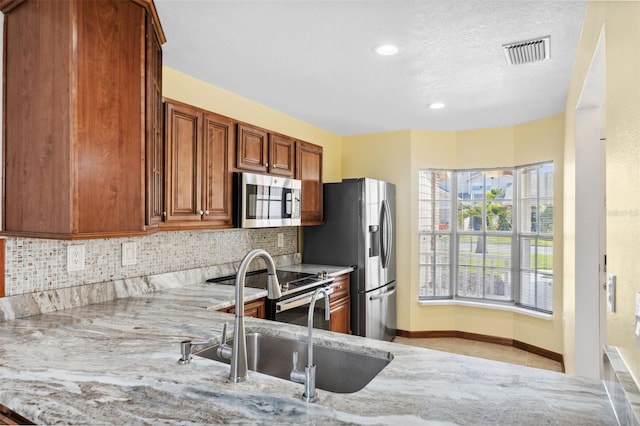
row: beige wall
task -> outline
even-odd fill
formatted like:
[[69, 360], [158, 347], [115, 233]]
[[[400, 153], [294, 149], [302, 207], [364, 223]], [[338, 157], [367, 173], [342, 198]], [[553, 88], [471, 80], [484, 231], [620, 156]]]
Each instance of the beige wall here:
[[565, 214], [563, 208], [564, 189], [563, 185], [564, 167], [564, 113], [549, 118], [519, 125], [514, 128], [514, 137], [515, 143], [514, 159], [516, 164], [523, 164], [550, 160], [554, 160], [555, 174], [554, 193], [555, 197], [554, 216], [555, 225], [554, 230], [554, 313], [552, 321], [544, 321], [534, 318], [520, 315], [514, 323], [514, 338], [541, 347], [550, 349], [556, 352], [566, 354], [563, 345], [563, 317], [564, 313], [563, 294], [563, 254], [564, 248], [562, 234], [562, 225]]
[[[455, 329], [517, 339], [564, 354], [568, 372], [572, 372], [575, 353], [575, 254], [575, 110], [601, 30], [606, 23], [606, 57], [607, 79], [606, 95], [607, 159], [607, 246], [609, 269], [618, 275], [618, 312], [607, 317], [609, 343], [620, 346], [628, 361], [640, 372], [640, 352], [636, 347], [633, 331], [635, 293], [640, 290], [640, 262], [636, 261], [640, 254], [640, 173], [639, 160], [640, 110], [640, 2], [590, 1], [587, 9], [564, 115], [506, 128], [453, 132], [407, 130], [381, 134], [341, 137], [165, 67], [163, 87], [163, 95], [324, 146], [325, 181], [338, 181], [344, 177], [369, 176], [391, 181], [398, 185], [398, 312], [399, 328], [409, 330], [446, 330]], [[556, 199], [564, 201], [556, 205], [556, 247], [555, 254], [556, 288], [553, 320], [547, 321], [510, 312], [455, 306], [420, 306], [417, 302], [417, 204], [417, 168], [424, 167], [461, 168], [512, 165], [549, 160], [555, 160], [557, 174]]]
[[617, 313], [607, 313], [607, 343], [619, 347], [627, 364], [636, 377], [640, 377], [640, 352], [634, 333], [634, 308], [636, 292], [640, 291], [640, 65], [640, 2], [608, 1], [589, 1], [578, 49], [566, 104], [565, 189], [565, 257], [564, 262], [565, 280], [565, 349], [568, 356], [574, 347], [575, 321], [571, 310], [575, 303], [575, 294], [579, 290], [574, 278], [575, 262], [571, 248], [575, 243], [575, 224], [572, 220], [575, 213], [575, 110], [603, 27], [605, 36], [605, 65], [606, 71], [605, 102], [607, 201], [606, 232], [607, 269], [618, 276]]
[[340, 181], [342, 176], [341, 165], [341, 137], [318, 127], [264, 106], [235, 94], [224, 90], [168, 67], [163, 66], [163, 96], [175, 100], [189, 104], [226, 116], [312, 143], [323, 146], [323, 176], [325, 182]]
[[[365, 176], [388, 181], [397, 184], [397, 233], [398, 325], [400, 329], [414, 331], [437, 330], [457, 330], [515, 339], [560, 353], [563, 353], [561, 320], [562, 312], [561, 274], [557, 272], [554, 314], [553, 320], [544, 320], [506, 311], [459, 306], [420, 306], [418, 302], [417, 177], [418, 169], [426, 167], [459, 168], [510, 166], [554, 159], [561, 177], [562, 155], [563, 117], [559, 116], [511, 127], [453, 132], [418, 130], [408, 130], [376, 134], [341, 137], [164, 66], [163, 73], [163, 96], [187, 103], [323, 146], [324, 150], [324, 177], [326, 182], [338, 181], [344, 178]], [[557, 194], [562, 195], [562, 186], [559, 182], [556, 186]], [[556, 253], [561, 253], [561, 243], [556, 244]], [[556, 271], [561, 270], [562, 263], [555, 265]], [[558, 219], [562, 208], [556, 208]]]
[[413, 250], [406, 242], [410, 238], [413, 210], [409, 207], [411, 203], [411, 188], [407, 183], [411, 182], [410, 170], [407, 166], [410, 160], [410, 149], [411, 131], [399, 131], [395, 132], [353, 136], [343, 138], [343, 153], [342, 164], [343, 178], [368, 177], [390, 182], [396, 184], [396, 271], [398, 303], [397, 302], [398, 322], [401, 324], [410, 320], [410, 304], [399, 301], [408, 300], [411, 287], [407, 284], [411, 282], [410, 276], [411, 272], [410, 260]]
[[[397, 247], [398, 289], [398, 329], [411, 331], [456, 330], [515, 339], [562, 354], [562, 293], [561, 256], [556, 256], [556, 284], [553, 319], [546, 320], [508, 311], [460, 306], [419, 306], [418, 301], [417, 177], [419, 168], [463, 168], [511, 166], [553, 160], [558, 168], [555, 189], [560, 200], [562, 196], [562, 168], [564, 125], [564, 116], [558, 115], [545, 119], [510, 127], [454, 132], [416, 130], [344, 137], [342, 167], [344, 177], [368, 176], [391, 181], [398, 185], [397, 215], [398, 219]], [[556, 230], [557, 252], [562, 252], [561, 229], [558, 224]], [[561, 224], [562, 206], [557, 206], [556, 211], [557, 223]]]

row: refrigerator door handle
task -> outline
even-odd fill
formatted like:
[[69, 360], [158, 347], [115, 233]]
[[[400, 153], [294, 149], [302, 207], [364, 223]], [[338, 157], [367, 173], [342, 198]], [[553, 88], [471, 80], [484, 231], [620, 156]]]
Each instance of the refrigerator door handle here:
[[382, 258], [383, 268], [388, 268], [390, 261], [390, 256], [392, 248], [393, 234], [391, 219], [390, 208], [387, 200], [386, 199], [382, 201], [382, 210], [381, 215], [384, 222], [384, 233], [381, 233], [381, 238], [383, 242], [382, 247]]
[[390, 290], [388, 291], [377, 295], [371, 296], [370, 295], [369, 300], [375, 300], [384, 298], [388, 297], [396, 292], [396, 288], [395, 286]]

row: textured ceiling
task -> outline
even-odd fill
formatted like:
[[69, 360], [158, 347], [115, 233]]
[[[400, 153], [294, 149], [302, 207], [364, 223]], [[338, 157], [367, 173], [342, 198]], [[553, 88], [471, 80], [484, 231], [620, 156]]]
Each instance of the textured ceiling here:
[[[511, 125], [563, 112], [569, 80], [587, 1], [474, 0], [364, 1], [313, 0], [281, 1], [154, 0], [168, 41], [163, 47], [165, 65], [340, 135], [348, 135], [407, 129], [458, 130]], [[550, 60], [518, 66], [507, 65], [502, 48], [503, 44], [531, 39], [551, 35]], [[400, 53], [390, 57], [378, 56], [373, 49], [385, 41], [399, 45]], [[432, 111], [427, 105], [435, 101], [445, 102], [447, 108]]]

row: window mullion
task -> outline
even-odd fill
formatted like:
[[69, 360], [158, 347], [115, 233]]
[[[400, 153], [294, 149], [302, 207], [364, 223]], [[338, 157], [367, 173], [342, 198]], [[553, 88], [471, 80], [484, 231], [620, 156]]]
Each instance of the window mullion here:
[[436, 224], [436, 213], [435, 215], [437, 201], [436, 180], [436, 173], [431, 173], [430, 179], [431, 181], [431, 192], [430, 196], [431, 200], [431, 229], [430, 236], [431, 246], [431, 250], [433, 254], [433, 258], [430, 275], [431, 275], [431, 280], [433, 284], [433, 292], [432, 297], [437, 297], [437, 286], [436, 277], [437, 263], [437, 259]]
[[[534, 231], [528, 230], [533, 233], [531, 240], [534, 245], [533, 250], [533, 259], [530, 263], [529, 270], [530, 268], [533, 278], [533, 292], [534, 298], [532, 303], [534, 307], [538, 308], [538, 294], [537, 260], [538, 241], [537, 237], [540, 224], [540, 210], [539, 212], [540, 204], [540, 178], [539, 167], [535, 167], [536, 172], [535, 179], [535, 185], [536, 191], [534, 200], [536, 225]], [[529, 278], [530, 282], [531, 278]]]
[[520, 296], [520, 237], [521, 219], [519, 214], [520, 208], [520, 186], [518, 169], [514, 167], [512, 174], [513, 178], [512, 189], [513, 187], [512, 204], [512, 254], [511, 258], [512, 264], [511, 270], [512, 278], [512, 299], [514, 303], [518, 303]]
[[458, 176], [456, 172], [452, 171], [451, 179], [452, 183], [451, 200], [451, 214], [450, 223], [453, 225], [450, 227], [451, 231], [449, 260], [450, 266], [449, 280], [450, 292], [451, 297], [455, 299], [458, 293], [458, 270], [457, 272], [458, 245]]

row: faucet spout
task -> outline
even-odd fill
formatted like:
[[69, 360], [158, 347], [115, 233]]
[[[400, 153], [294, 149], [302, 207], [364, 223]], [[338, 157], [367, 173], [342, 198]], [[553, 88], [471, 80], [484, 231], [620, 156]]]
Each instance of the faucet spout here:
[[324, 288], [318, 288], [314, 293], [311, 299], [308, 314], [308, 366], [314, 366], [313, 359], [313, 345], [312, 336], [314, 313], [316, 301], [318, 297], [321, 292], [324, 296], [325, 308], [325, 320], [330, 321], [330, 307], [329, 292]]
[[330, 303], [329, 296], [330, 292], [325, 288], [318, 288], [314, 293], [310, 301], [308, 315], [308, 362], [303, 372], [297, 369], [298, 352], [293, 352], [293, 369], [290, 374], [290, 379], [295, 382], [304, 384], [305, 388], [302, 399], [308, 402], [315, 402], [317, 399], [317, 394], [315, 386], [316, 367], [313, 361], [313, 341], [312, 337], [313, 323], [313, 317], [316, 301], [320, 293], [323, 293], [325, 304], [325, 319], [330, 320]]
[[246, 339], [244, 323], [244, 290], [247, 271], [251, 261], [258, 257], [264, 258], [266, 264], [269, 276], [269, 292], [277, 295], [280, 291], [280, 286], [277, 277], [275, 264], [271, 256], [264, 249], [255, 249], [246, 254], [238, 269], [236, 277], [236, 289], [235, 296], [236, 302], [234, 324], [234, 334], [231, 355], [231, 367], [229, 380], [234, 383], [246, 381], [248, 368], [246, 346]]

